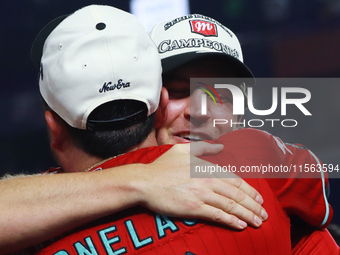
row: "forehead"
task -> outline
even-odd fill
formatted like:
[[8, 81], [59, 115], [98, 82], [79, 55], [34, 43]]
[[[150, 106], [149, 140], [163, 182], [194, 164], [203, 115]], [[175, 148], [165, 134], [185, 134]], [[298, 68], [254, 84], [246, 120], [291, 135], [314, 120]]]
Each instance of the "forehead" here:
[[179, 83], [188, 87], [190, 86], [190, 78], [214, 78], [235, 77], [235, 73], [232, 67], [222, 58], [214, 57], [216, 58], [200, 58], [189, 62], [172, 71], [163, 74], [163, 86], [167, 87], [171, 86], [172, 87]]

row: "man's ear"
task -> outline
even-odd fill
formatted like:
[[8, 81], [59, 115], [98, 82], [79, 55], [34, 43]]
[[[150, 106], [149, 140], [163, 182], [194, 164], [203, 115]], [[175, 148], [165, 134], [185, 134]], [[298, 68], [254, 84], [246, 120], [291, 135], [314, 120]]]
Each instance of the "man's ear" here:
[[67, 138], [67, 133], [66, 128], [59, 116], [55, 113], [51, 111], [47, 110], [46, 112], [45, 110], [45, 119], [49, 128], [50, 140], [50, 145], [53, 150], [61, 150], [63, 146], [63, 144]]
[[158, 109], [156, 110], [155, 123], [155, 127], [156, 129], [161, 127], [164, 121], [165, 117], [165, 113], [167, 106], [169, 102], [169, 96], [168, 92], [166, 88], [162, 87]]

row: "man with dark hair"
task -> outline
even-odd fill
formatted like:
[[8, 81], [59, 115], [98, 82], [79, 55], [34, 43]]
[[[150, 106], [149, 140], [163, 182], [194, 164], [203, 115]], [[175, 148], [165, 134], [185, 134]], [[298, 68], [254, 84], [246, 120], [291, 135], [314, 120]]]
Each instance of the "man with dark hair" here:
[[[126, 240], [131, 240], [129, 248], [120, 247], [118, 252], [123, 252], [127, 249], [128, 251], [141, 249], [145, 247], [149, 249], [151, 244], [156, 240], [157, 240], [156, 244], [163, 245], [161, 244], [166, 243], [170, 240], [173, 240], [174, 235], [167, 236], [167, 229], [176, 234], [182, 235], [183, 233], [187, 233], [185, 229], [183, 229], [184, 225], [190, 226], [196, 226], [195, 228], [187, 231], [192, 231], [194, 230], [196, 234], [200, 235], [203, 233], [207, 234], [206, 233], [208, 226], [202, 225], [198, 225], [193, 222], [185, 221], [183, 226], [178, 227], [177, 220], [175, 223], [167, 218], [162, 216], [155, 216], [156, 224], [156, 228], [158, 232], [158, 238], [147, 238], [143, 239], [136, 235], [141, 233], [137, 232], [134, 224], [139, 221], [134, 220], [128, 216], [125, 219], [118, 215], [113, 218], [109, 220], [106, 219], [107, 228], [102, 225], [96, 230], [99, 234], [101, 242], [103, 242], [105, 247], [104, 248], [106, 252], [109, 252], [112, 247], [110, 249], [110, 244], [117, 244], [121, 238], [125, 238], [124, 245]], [[235, 249], [239, 252], [244, 251], [249, 253], [250, 251], [248, 244], [252, 243], [252, 247], [255, 254], [261, 246], [263, 249], [265, 246], [266, 250], [259, 253], [264, 254], [271, 251], [275, 245], [279, 245], [275, 247], [286, 247], [279, 250], [283, 254], [289, 252], [290, 246], [287, 240], [287, 230], [286, 226], [287, 220], [282, 214], [282, 211], [278, 213], [277, 211], [270, 209], [270, 214], [274, 222], [268, 221], [265, 226], [261, 229], [266, 237], [265, 240], [270, 240], [270, 245], [269, 243], [263, 244], [259, 240], [254, 242], [252, 239], [245, 241], [244, 235], [253, 236], [255, 235], [250, 235], [254, 230], [248, 230], [241, 234], [239, 234], [232, 232], [227, 232], [227, 233], [219, 228], [215, 229], [215, 233], [219, 233], [221, 236], [228, 235], [231, 237], [241, 237], [240, 240], [236, 241], [232, 243], [228, 242], [224, 245], [228, 245], [228, 250], [232, 251], [234, 255], [237, 251], [232, 250]], [[96, 232], [88, 226], [80, 231], [72, 234], [53, 245], [48, 248], [50, 252], [54, 249], [56, 249], [52, 252], [58, 251], [61, 255], [63, 253], [59, 248], [63, 247], [65, 240], [74, 240], [74, 242], [70, 241], [78, 252], [81, 250], [83, 251], [87, 250], [88, 251], [94, 252], [97, 246], [91, 246], [91, 243], [93, 243], [95, 237], [90, 233]], [[169, 140], [170, 143], [175, 143], [179, 141], [194, 140], [209, 139], [219, 137], [209, 137], [205, 134], [204, 138], [202, 132], [200, 135], [196, 134], [189, 134], [188, 130], [175, 133], [167, 133], [173, 135], [174, 140]], [[218, 245], [214, 242], [206, 241], [201, 248], [196, 246], [197, 251], [204, 249], [218, 253], [220, 248], [224, 251], [227, 249], [225, 248], [221, 248], [224, 244], [221, 245], [221, 241]], [[282, 242], [276, 243], [278, 240], [273, 238], [276, 234], [272, 232], [268, 232], [268, 226], [273, 229], [275, 225], [275, 219], [277, 224], [284, 224], [281, 226]], [[264, 193], [265, 199], [270, 192], [267, 188], [267, 185], [262, 183], [262, 181], [257, 182], [251, 183]], [[105, 237], [106, 233], [112, 232], [122, 228], [126, 228], [129, 235], [119, 232], [119, 235], [115, 238], [110, 239], [109, 237]], [[179, 99], [184, 97], [173, 87], [169, 86], [169, 83], [167, 83], [167, 87], [170, 91], [170, 96], [173, 99]], [[89, 170], [96, 170], [117, 164], [114, 159], [109, 165], [104, 163], [99, 165], [95, 164], [95, 167]], [[206, 40], [204, 44], [200, 44], [209, 47], [215, 45], [216, 50], [225, 48], [218, 46], [215, 42], [210, 42]], [[174, 250], [179, 249], [179, 253], [184, 248], [174, 242], [173, 245], [167, 246], [168, 249]], [[211, 68], [217, 71], [221, 65], [216, 63], [216, 57], [211, 61], [212, 62], [208, 69], [214, 66], [216, 68]], [[232, 51], [225, 51], [233, 54], [233, 58], [242, 60], [242, 56], [232, 49]], [[195, 244], [187, 245], [186, 247], [190, 247], [190, 249], [194, 249], [195, 245], [198, 246], [195, 238], [189, 239], [184, 242], [191, 242], [194, 240]], [[179, 73], [174, 72], [169, 74], [170, 79], [165, 81], [174, 81], [176, 77]], [[269, 196], [268, 200], [266, 199], [265, 200], [272, 205], [276, 205], [278, 203]], [[110, 228], [109, 225], [110, 220], [115, 222], [117, 222], [117, 228]], [[203, 60], [199, 65], [202, 67], [207, 67], [206, 64], [210, 62], [205, 59], [203, 63]], [[178, 44], [174, 43], [171, 43], [172, 48], [171, 50], [177, 49]], [[126, 154], [125, 161], [123, 160], [126, 163], [130, 163], [135, 161], [126, 161], [126, 157], [130, 155], [137, 155], [135, 154]], [[150, 222], [150, 218], [147, 216], [143, 216], [146, 222]], [[106, 90], [108, 87], [106, 83], [102, 86], [102, 90]], [[234, 64], [239, 67], [243, 65], [236, 61], [235, 60]], [[191, 61], [192, 69], [196, 69], [199, 66], [194, 66]], [[170, 43], [166, 42], [162, 44], [168, 47]], [[202, 69], [200, 74], [203, 75], [204, 68], [200, 68]], [[220, 135], [227, 132], [222, 130], [221, 130]], [[188, 91], [182, 88], [182, 92], [188, 93], [186, 92]], [[123, 158], [118, 156], [117, 160], [121, 160]], [[164, 128], [163, 131], [158, 133], [159, 135], [164, 133]], [[203, 231], [198, 233], [198, 228], [199, 228]], [[76, 240], [84, 240], [84, 242], [79, 242]], [[209, 21], [216, 22], [210, 18], [209, 18]], [[170, 128], [169, 131], [177, 131]], [[219, 236], [217, 236], [216, 240], [219, 241]], [[190, 254], [192, 253], [189, 253], [195, 250], [191, 250], [187, 253]], [[127, 215], [131, 215], [129, 213], [133, 213], [131, 210]], [[227, 67], [224, 64], [223, 69]], [[244, 76], [244, 73], [238, 75]], [[146, 235], [151, 232], [145, 232]], [[281, 227], [274, 228], [277, 230]], [[188, 60], [192, 60], [189, 56]], [[81, 239], [86, 236], [88, 238]], [[231, 245], [235, 245], [233, 249]], [[235, 75], [232, 71], [232, 76]], [[199, 18], [203, 17], [201, 14]], [[196, 43], [199, 43], [198, 39]], [[229, 67], [235, 67], [233, 65]], [[224, 71], [223, 71], [225, 76], [225, 69]], [[179, 95], [179, 98], [175, 97]], [[58, 135], [58, 132], [54, 133]], [[236, 133], [240, 135], [240, 132]], [[80, 141], [77, 147], [79, 147]], [[140, 230], [139, 226], [137, 230]], [[256, 235], [256, 231], [253, 233]], [[170, 121], [172, 119], [167, 119]], [[102, 247], [98, 249], [103, 249]], [[228, 97], [225, 98], [228, 100]], [[69, 247], [67, 248], [74, 249]], [[216, 24], [221, 25], [217, 23], [217, 21]], [[166, 109], [169, 110], [170, 113], [170, 109]], [[67, 254], [66, 252], [63, 254]], [[53, 139], [52, 144], [53, 146]]]
[[[206, 233], [208, 227], [204, 225], [198, 225], [194, 222], [188, 221], [183, 221], [183, 224], [178, 228], [177, 220], [175, 223], [167, 218], [159, 215], [155, 215], [155, 220], [153, 219], [151, 220], [156, 221], [156, 228], [158, 232], [158, 239], [154, 237], [149, 237], [144, 239], [138, 235], [136, 235], [141, 233], [137, 232], [134, 224], [141, 220], [132, 220], [129, 215], [135, 213], [131, 211], [127, 214], [127, 218], [124, 218], [126, 215], [119, 214], [111, 219], [102, 220], [106, 223], [104, 224], [109, 224], [104, 227], [104, 225], [100, 225], [99, 229], [96, 229], [99, 235], [101, 241], [105, 247], [98, 248], [96, 245], [92, 245], [96, 237], [90, 234], [96, 232], [89, 226], [85, 227], [78, 232], [71, 234], [64, 239], [49, 247], [49, 252], [59, 252], [56, 254], [67, 254], [65, 250], [60, 250], [65, 244], [65, 240], [69, 240], [70, 242], [75, 248], [67, 247], [70, 249], [76, 249], [77, 252], [81, 251], [94, 252], [97, 248], [104, 252], [105, 249], [106, 253], [115, 248], [109, 246], [111, 245], [119, 243], [120, 239], [124, 237], [125, 241], [124, 242], [125, 245], [126, 240], [131, 240], [129, 248], [119, 246], [119, 250], [116, 250], [118, 253], [127, 251], [137, 250], [145, 248], [150, 249], [155, 240], [157, 240], [156, 244], [162, 245], [173, 239], [174, 235], [167, 236], [167, 230], [181, 235], [184, 233], [189, 233], [182, 227], [189, 226], [196, 226], [195, 229], [187, 230], [191, 232], [194, 230], [196, 234], [201, 235]], [[224, 245], [228, 245], [228, 249], [234, 254], [238, 253], [232, 249], [238, 250], [238, 252], [244, 251], [250, 253], [249, 245], [251, 242], [254, 253], [264, 254], [267, 252], [274, 251], [273, 246], [277, 245], [275, 251], [277, 251], [278, 247], [286, 247], [278, 250], [283, 254], [288, 253], [290, 248], [290, 246], [287, 241], [287, 230], [286, 226], [287, 220], [282, 214], [282, 211], [278, 213], [277, 211], [270, 209], [270, 214], [272, 218], [273, 215], [274, 223], [269, 221], [263, 226], [262, 230], [265, 236], [264, 240], [270, 240], [270, 243], [262, 244], [258, 239], [255, 243], [254, 240], [248, 239], [245, 242], [244, 235], [253, 236], [255, 235], [248, 235], [254, 231], [252, 230], [248, 230], [241, 234], [239, 234], [232, 232], [227, 232], [227, 233], [219, 228], [216, 229], [212, 228], [213, 231], [218, 234], [215, 241], [219, 241], [219, 234], [222, 236], [229, 234], [231, 238], [234, 237], [236, 241], [232, 243], [227, 241]], [[186, 253], [190, 255], [195, 248], [199, 251], [203, 249], [216, 253], [221, 252], [226, 250], [226, 249], [221, 242], [218, 244], [210, 241], [204, 242], [203, 246], [198, 247], [194, 247], [198, 245], [195, 238], [188, 239], [185, 239], [186, 247], [182, 247], [175, 242], [171, 246], [166, 246], [167, 252], [169, 249], [174, 250], [179, 249], [178, 251], [183, 252], [185, 248], [190, 249], [194, 249]], [[204, 138], [203, 133], [199, 134], [189, 134], [188, 130], [183, 131], [175, 133], [167, 133], [173, 136], [168, 142], [173, 143], [180, 141], [192, 140], [196, 140], [216, 138], [222, 134], [227, 132], [222, 130], [221, 130], [220, 134], [215, 134], [217, 137], [208, 137], [206, 133]], [[268, 226], [273, 229], [273, 226], [275, 226], [275, 220], [277, 221], [276, 224], [284, 224], [280, 227], [277, 227], [276, 230], [280, 229], [282, 240], [284, 245], [272, 241], [279, 241], [273, 238], [276, 234], [272, 232], [268, 232]], [[256, 187], [267, 196], [270, 192], [265, 184], [260, 181], [257, 184], [256, 181], [252, 184]], [[217, 50], [225, 49], [225, 47], [219, 46], [214, 42], [210, 42], [206, 40], [205, 42], [195, 46], [200, 47], [200, 45], [209, 47], [213, 48], [213, 44]], [[177, 90], [170, 86], [166, 85], [170, 89], [170, 97], [175, 98], [179, 95], [179, 99], [184, 97]], [[109, 238], [106, 234], [110, 233], [122, 228], [126, 228], [127, 232], [125, 233], [119, 232], [119, 235], [113, 238]], [[95, 166], [89, 170], [96, 170], [117, 164], [114, 159], [109, 165], [104, 163], [99, 165], [95, 164]], [[161, 45], [170, 46], [171, 43], [171, 50], [175, 50], [179, 48], [179, 44], [173, 43], [166, 41], [166, 42]], [[242, 56], [232, 49], [225, 52], [233, 54], [233, 58], [242, 60]], [[214, 64], [216, 68], [212, 68], [216, 70], [222, 65], [216, 64], [218, 63], [214, 59], [209, 68], [211, 68]], [[123, 161], [126, 163], [136, 162], [133, 160], [127, 160], [126, 162], [126, 157], [133, 155], [135, 156], [137, 154], [125, 154], [127, 155]], [[273, 201], [270, 195], [267, 202], [272, 203], [271, 205], [276, 205], [275, 198]], [[111, 221], [117, 222], [117, 227], [109, 227]], [[145, 221], [149, 223], [151, 219], [147, 216], [142, 216]], [[109, 87], [105, 82], [101, 90], [105, 90]], [[201, 67], [202, 67], [210, 61], [204, 60], [205, 61], [200, 63]], [[174, 78], [178, 73], [173, 72], [169, 77]], [[236, 61], [234, 64], [239, 67], [243, 65]], [[267, 250], [259, 252], [258, 248], [262, 248], [261, 247]], [[219, 25], [217, 22], [209, 18], [209, 22], [210, 21]], [[182, 92], [188, 93], [186, 92], [188, 91], [182, 88]], [[176, 79], [168, 79], [166, 81], [173, 81]], [[204, 230], [200, 233], [198, 230], [199, 228]], [[205, 19], [204, 16], [200, 15], [199, 19], [201, 18]], [[177, 131], [170, 128], [167, 132], [169, 131]], [[236, 239], [236, 236], [241, 237], [240, 240]], [[75, 142], [80, 143], [76, 146], [79, 147], [82, 142]], [[117, 160], [122, 160], [122, 157], [118, 157]], [[164, 129], [158, 134], [164, 133]], [[145, 232], [146, 236], [151, 232]], [[194, 240], [195, 243], [188, 244]], [[203, 71], [202, 69], [200, 74], [203, 75]], [[187, 41], [185, 45], [190, 45]], [[244, 76], [244, 73], [238, 75]], [[197, 44], [201, 41], [197, 40]], [[188, 60], [192, 60], [189, 56]], [[84, 67], [88, 66], [84, 63]], [[101, 120], [101, 118], [93, 120]], [[58, 131], [54, 133], [58, 135]], [[99, 28], [103, 26], [100, 24]], [[120, 83], [118, 82], [114, 87]], [[259, 233], [255, 231], [254, 234]], [[179, 20], [185, 20], [184, 18]], [[228, 100], [227, 96], [225, 100]], [[47, 114], [47, 120], [49, 117]], [[240, 132], [236, 133], [240, 135]], [[174, 141], [170, 140], [174, 138]], [[52, 140], [52, 146], [53, 144], [53, 138]], [[226, 141], [230, 141], [227, 138]], [[145, 162], [149, 162], [147, 159]], [[262, 236], [260, 240], [263, 240]], [[195, 69], [198, 67], [196, 65]], [[54, 148], [59, 148], [58, 146]], [[327, 217], [326, 221], [329, 219]], [[141, 229], [138, 227], [139, 231]], [[161, 49], [164, 51], [164, 48]], [[186, 18], [189, 19], [190, 17]], [[326, 222], [322, 223], [325, 224]], [[88, 236], [85, 238], [83, 237]], [[83, 240], [85, 241], [78, 241]]]
[[[108, 6], [88, 6], [61, 20], [55, 20], [42, 31], [38, 38], [44, 38], [39, 85], [41, 94], [46, 104], [45, 118], [48, 125], [52, 151], [62, 168], [51, 169], [38, 180], [30, 182], [26, 178], [14, 180], [14, 185], [25, 184], [26, 188], [33, 184], [39, 184], [38, 189], [46, 190], [44, 186], [49, 185], [50, 173], [96, 172], [68, 175], [72, 181], [65, 180], [62, 174], [53, 175], [54, 184], [63, 183], [62, 189], [50, 189], [44, 200], [39, 200], [39, 205], [30, 207], [28, 211], [21, 214], [22, 217], [29, 216], [38, 208], [44, 209], [35, 230], [37, 234], [25, 238], [26, 226], [37, 223], [33, 214], [29, 223], [24, 225], [16, 224], [15, 235], [5, 234], [8, 224], [3, 229], [5, 246], [2, 251], [6, 253], [56, 236], [82, 224], [117, 211], [116, 203], [120, 210], [135, 205], [140, 205], [176, 216], [189, 216], [218, 221], [239, 229], [246, 228], [246, 223], [226, 213], [227, 211], [244, 218], [256, 227], [262, 224], [261, 219], [249, 210], [242, 211], [241, 204], [250, 208], [254, 207], [260, 217], [262, 207], [243, 193], [237, 193], [239, 205], [235, 203], [230, 204], [228, 197], [233, 198], [237, 187], [248, 191], [261, 204], [263, 200], [257, 192], [246, 183], [238, 179], [187, 181], [183, 179], [183, 172], [172, 162], [174, 168], [171, 177], [159, 182], [159, 189], [155, 193], [147, 184], [153, 175], [142, 167], [149, 177], [139, 182], [140, 175], [135, 175], [136, 169], [129, 170], [131, 175], [120, 176], [122, 172], [116, 169], [111, 172], [115, 184], [110, 183], [111, 177], [100, 170], [127, 163], [150, 163], [165, 153], [172, 151], [172, 146], [157, 147], [154, 125], [159, 126], [162, 121], [167, 100], [167, 92], [161, 93], [161, 67], [158, 53], [153, 43], [146, 33], [131, 15]], [[136, 218], [141, 214], [154, 223], [154, 218], [167, 221], [165, 216], [159, 216], [145, 209], [135, 207], [131, 209]], [[93, 190], [73, 185], [74, 178], [83, 178], [85, 186], [97, 180], [104, 181]], [[108, 194], [101, 190], [110, 186], [116, 202], [107, 206], [108, 198], [97, 198], [102, 194]], [[166, 184], [169, 191], [177, 195], [172, 198], [163, 195], [162, 183]], [[36, 253], [47, 245], [43, 243], [26, 251], [30, 253]], [[65, 198], [65, 194], [80, 198], [76, 203]], [[168, 202], [161, 206], [153, 204], [154, 198]], [[190, 188], [191, 183], [199, 193], [181, 191]], [[139, 249], [139, 241], [131, 236], [134, 248]], [[220, 151], [222, 146], [210, 146], [213, 153]], [[202, 227], [194, 222], [187, 220], [184, 225]], [[79, 250], [88, 249], [76, 241], [75, 248]], [[75, 207], [76, 214], [70, 212], [70, 202]], [[174, 198], [179, 194], [186, 194], [182, 199]], [[84, 239], [89, 246], [92, 241], [89, 237]], [[101, 233], [101, 241], [105, 240], [106, 233]], [[169, 227], [159, 225], [160, 229], [164, 231]], [[129, 151], [136, 153], [120, 155], [118, 154]], [[132, 192], [129, 198], [120, 195]], [[273, 220], [283, 216], [280, 211]], [[149, 200], [140, 198], [150, 194]], [[129, 227], [128, 234], [133, 235], [133, 230]], [[114, 248], [105, 246], [106, 252]], [[10, 178], [2, 183], [12, 183]], [[107, 243], [113, 243], [113, 239], [107, 239]], [[5, 219], [11, 218], [6, 211]], [[8, 249], [6, 242], [13, 243]], [[148, 149], [136, 150], [156, 145]], [[31, 235], [31, 227], [26, 230]], [[230, 183], [228, 190], [224, 185]], [[51, 216], [55, 221], [50, 224]], [[165, 242], [172, 236], [160, 241]], [[7, 195], [5, 187], [3, 195]], [[39, 232], [45, 233], [43, 238]], [[50, 200], [56, 202], [51, 205]], [[104, 175], [108, 178], [105, 182]], [[90, 207], [85, 206], [90, 203]]]
[[[159, 55], [150, 38], [136, 23], [135, 18], [126, 13], [108, 6], [89, 6], [79, 10], [62, 21], [49, 34], [45, 42], [41, 60], [40, 91], [48, 107], [45, 112], [51, 140], [51, 147], [61, 167], [50, 171], [58, 173], [80, 171], [87, 171], [89, 175], [98, 175], [107, 168], [130, 163], [150, 163], [170, 149], [172, 145], [157, 146], [154, 126], [161, 125], [168, 99], [165, 88], [161, 91], [161, 71]], [[268, 211], [272, 216], [259, 228], [247, 228], [242, 231], [234, 231], [194, 220], [170, 218], [152, 212], [143, 207], [133, 207], [64, 233], [56, 238], [33, 248], [33, 253], [44, 254], [111, 254], [151, 252], [159, 254], [200, 254], [204, 252], [217, 254], [228, 250], [233, 254], [243, 254], [252, 250], [254, 254], [272, 254], [279, 250], [282, 255], [290, 252], [289, 220], [283, 211], [279, 206], [270, 188], [263, 179], [253, 179], [249, 181], [254, 188], [259, 189], [268, 205]], [[221, 179], [207, 179], [217, 194], [225, 195], [225, 191], [216, 185]], [[210, 195], [206, 200], [213, 204], [225, 204], [221, 197], [219, 201], [211, 200]], [[223, 155], [216, 156], [217, 163], [227, 158]], [[167, 181], [172, 183], [172, 178], [176, 178], [176, 169]], [[259, 226], [262, 222], [259, 218], [254, 225]], [[223, 218], [220, 212], [216, 217]], [[281, 238], [272, 238], [278, 234]], [[117, 145], [121, 148], [112, 150]], [[172, 201], [164, 201], [170, 205]], [[246, 227], [241, 225], [239, 229]]]

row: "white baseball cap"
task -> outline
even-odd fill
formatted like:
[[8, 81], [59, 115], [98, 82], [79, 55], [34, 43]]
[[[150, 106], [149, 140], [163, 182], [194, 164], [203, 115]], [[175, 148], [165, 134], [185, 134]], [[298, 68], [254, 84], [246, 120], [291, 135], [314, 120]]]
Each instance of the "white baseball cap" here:
[[105, 125], [109, 129], [122, 124], [117, 122], [130, 122], [139, 118], [137, 113], [122, 119], [98, 122], [89, 124], [87, 119], [90, 113], [99, 106], [110, 101], [123, 99], [136, 100], [146, 103], [148, 112], [144, 113], [145, 118], [154, 112], [158, 106], [161, 88], [161, 64], [159, 55], [154, 43], [134, 15], [110, 6], [98, 5], [89, 5], [68, 16], [60, 17], [49, 23], [39, 34], [32, 48], [32, 58], [36, 65], [40, 63], [41, 71], [39, 85], [41, 94], [48, 105], [55, 112], [71, 126], [76, 128], [96, 130], [96, 125], [102, 130]]
[[163, 72], [168, 72], [194, 59], [207, 56], [222, 56], [226, 61], [232, 65], [240, 78], [251, 78], [250, 80], [254, 83], [254, 76], [247, 66], [243, 62], [243, 58], [241, 46], [237, 37], [232, 31], [217, 21], [209, 17], [198, 14], [190, 14], [179, 18], [158, 23], [154, 27], [150, 33], [150, 35], [158, 48], [162, 61]]

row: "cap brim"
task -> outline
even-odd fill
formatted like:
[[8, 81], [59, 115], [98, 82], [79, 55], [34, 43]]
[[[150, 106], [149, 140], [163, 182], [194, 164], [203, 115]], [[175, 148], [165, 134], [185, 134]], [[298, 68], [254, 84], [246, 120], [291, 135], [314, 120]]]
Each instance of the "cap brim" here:
[[246, 65], [236, 58], [226, 54], [221, 53], [205, 52], [189, 52], [185, 53], [176, 55], [162, 59], [162, 65], [163, 73], [169, 72], [189, 62], [200, 58], [213, 57], [222, 58], [227, 63], [232, 66], [236, 73], [236, 78], [246, 78], [249, 85], [253, 85], [256, 83], [255, 78], [251, 71]]
[[33, 62], [34, 65], [38, 68], [40, 67], [40, 63], [42, 55], [43, 49], [44, 44], [47, 38], [50, 34], [65, 18], [69, 16], [70, 15], [64, 15], [55, 19], [50, 22], [40, 31], [38, 35], [35, 39], [32, 46], [31, 51], [31, 58]]

